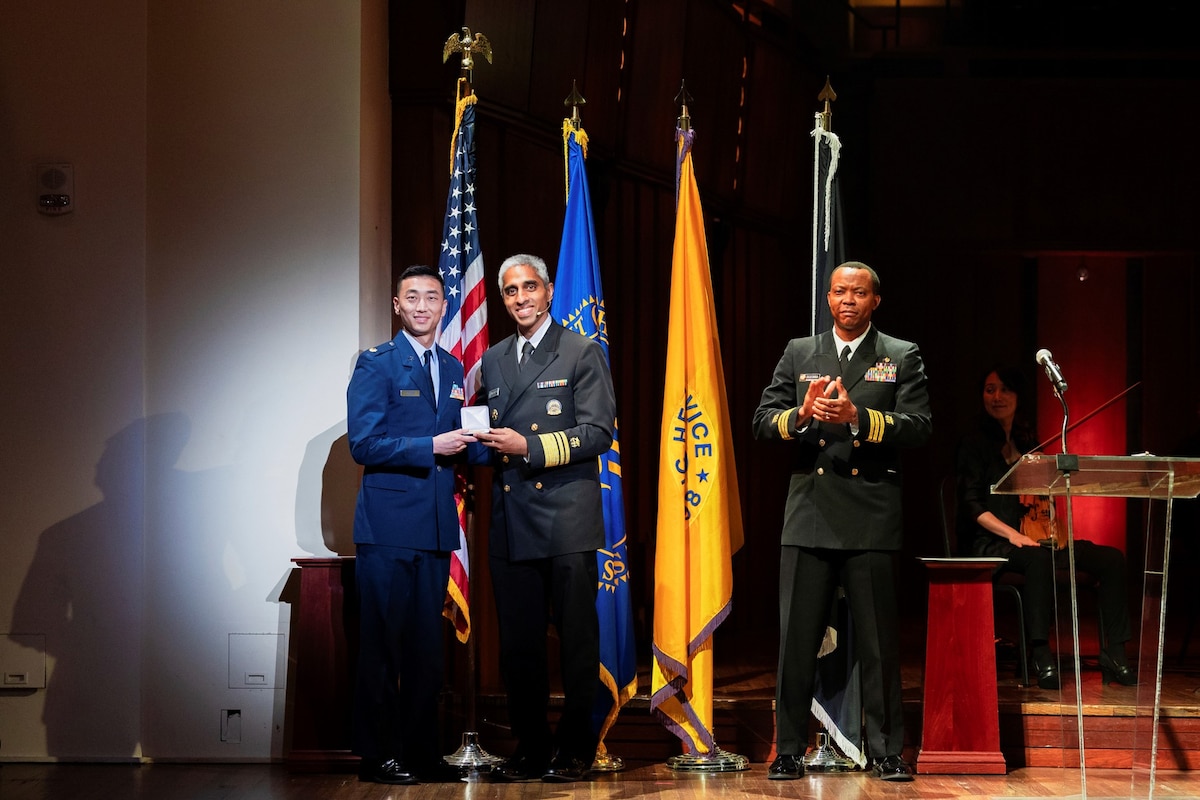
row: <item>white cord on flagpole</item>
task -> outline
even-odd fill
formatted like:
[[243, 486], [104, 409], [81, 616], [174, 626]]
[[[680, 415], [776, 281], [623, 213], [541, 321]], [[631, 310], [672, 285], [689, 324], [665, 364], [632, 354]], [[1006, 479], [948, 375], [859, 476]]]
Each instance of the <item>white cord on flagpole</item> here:
[[822, 127], [821, 122], [822, 115], [818, 111], [815, 115], [816, 121], [816, 128], [811, 133], [814, 143], [813, 191], [813, 213], [811, 229], [812, 233], [811, 284], [810, 323], [810, 334], [815, 335], [818, 317], [818, 289], [817, 285], [819, 268], [818, 263], [818, 223], [819, 203], [817, 202], [820, 178], [820, 151]]
[[[818, 310], [824, 287], [818, 285], [818, 277], [821, 273], [821, 263], [829, 251], [831, 232], [833, 196], [832, 191], [840, 154], [840, 139], [833, 132], [823, 129], [822, 115], [819, 111], [816, 115], [817, 124], [811, 134], [814, 140], [813, 197], [810, 333], [816, 335], [819, 316]], [[822, 187], [821, 182], [821, 146], [823, 138], [830, 148], [830, 164]]]

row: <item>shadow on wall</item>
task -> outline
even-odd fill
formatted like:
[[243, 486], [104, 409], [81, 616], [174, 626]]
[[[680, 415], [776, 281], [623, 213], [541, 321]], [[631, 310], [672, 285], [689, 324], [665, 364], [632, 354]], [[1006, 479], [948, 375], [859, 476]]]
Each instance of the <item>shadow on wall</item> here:
[[95, 482], [104, 500], [46, 529], [39, 537], [37, 549], [14, 608], [11, 630], [14, 634], [44, 634], [49, 667], [43, 715], [48, 755], [66, 758], [136, 756], [140, 729], [140, 677], [142, 624], [145, 485], [149, 473], [171, 473], [190, 435], [190, 422], [179, 412], [138, 419], [109, 438], [96, 468]]
[[[295, 520], [297, 543], [302, 550], [316, 557], [354, 555], [353, 526], [358, 492], [364, 469], [353, 460], [349, 449], [346, 418], [336, 424], [311, 439], [306, 447], [298, 476], [295, 506]], [[347, 364], [346, 380], [348, 384], [361, 352], [356, 349]]]
[[307, 445], [298, 478], [296, 497], [296, 525], [297, 543], [302, 550], [315, 556], [325, 556], [330, 552], [342, 556], [354, 556], [353, 525], [357, 495], [362, 475], [362, 467], [354, 462], [350, 452], [346, 430], [346, 420], [342, 421], [312, 439]]

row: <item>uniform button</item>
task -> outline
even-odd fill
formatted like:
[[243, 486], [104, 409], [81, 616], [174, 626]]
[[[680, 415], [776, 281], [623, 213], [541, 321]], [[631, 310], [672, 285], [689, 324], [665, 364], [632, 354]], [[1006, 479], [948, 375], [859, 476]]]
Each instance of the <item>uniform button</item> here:
[[440, 472], [442, 471], [442, 467], [440, 465], [436, 467], [436, 469], [439, 473]]
[[509, 456], [505, 454], [502, 458], [502, 462], [507, 464], [509, 461]]
[[819, 440], [819, 446], [823, 448], [826, 444], [826, 439], [825, 441], [823, 438]]
[[535, 487], [536, 489], [540, 490], [543, 488], [543, 484], [539, 481], [540, 482], [536, 482]]
[[857, 468], [853, 468], [851, 471], [852, 476], [856, 476], [859, 474], [859, 470]]
[[853, 447], [857, 448], [861, 444], [859, 440], [854, 440], [853, 443]]
[[533, 423], [531, 426], [531, 430], [537, 432], [538, 428], [539, 427], [537, 423]]
[[822, 468], [818, 468], [817, 470], [817, 474], [819, 475], [823, 475], [824, 473], [824, 469]]
[[510, 492], [511, 488], [510, 485], [505, 485], [504, 487], [504, 491], [506, 492]]

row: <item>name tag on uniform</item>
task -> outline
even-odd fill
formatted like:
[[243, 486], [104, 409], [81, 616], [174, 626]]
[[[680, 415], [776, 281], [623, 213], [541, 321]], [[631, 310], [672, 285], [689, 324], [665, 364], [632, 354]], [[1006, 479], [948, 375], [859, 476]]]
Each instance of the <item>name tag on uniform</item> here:
[[499, 396], [501, 388], [497, 387], [492, 389], [488, 393], [488, 400]]
[[797, 382], [810, 382], [815, 381], [823, 377], [821, 373], [804, 373], [797, 376]]
[[420, 397], [422, 393], [418, 390], [400, 390], [399, 394], [402, 397]]
[[886, 357], [867, 370], [865, 380], [872, 382], [884, 382], [893, 383], [897, 381], [897, 365]]

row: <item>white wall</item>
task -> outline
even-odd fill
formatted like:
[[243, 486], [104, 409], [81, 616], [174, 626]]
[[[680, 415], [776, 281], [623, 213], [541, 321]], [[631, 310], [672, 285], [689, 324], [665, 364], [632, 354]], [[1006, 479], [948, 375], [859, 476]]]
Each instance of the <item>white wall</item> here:
[[[46, 634], [47, 689], [0, 692], [0, 760], [106, 758], [259, 760], [283, 754], [289, 606], [284, 596], [294, 557], [348, 549], [355, 472], [344, 451], [345, 387], [360, 341], [387, 337], [389, 119], [385, 89], [386, 2], [116, 1], [100, 4], [9, 2], [0, 29], [0, 235], [5, 290], [0, 295], [0, 366], [6, 379], [0, 406], [0, 520], [7, 556], [0, 560], [0, 633]], [[78, 208], [62, 218], [43, 217], [34, 209], [33, 166], [47, 160], [74, 164]], [[240, 710], [241, 742], [221, 742], [222, 711]], [[265, 677], [266, 687], [244, 688], [247, 672]], [[360, 297], [372, 305], [360, 322]]]

